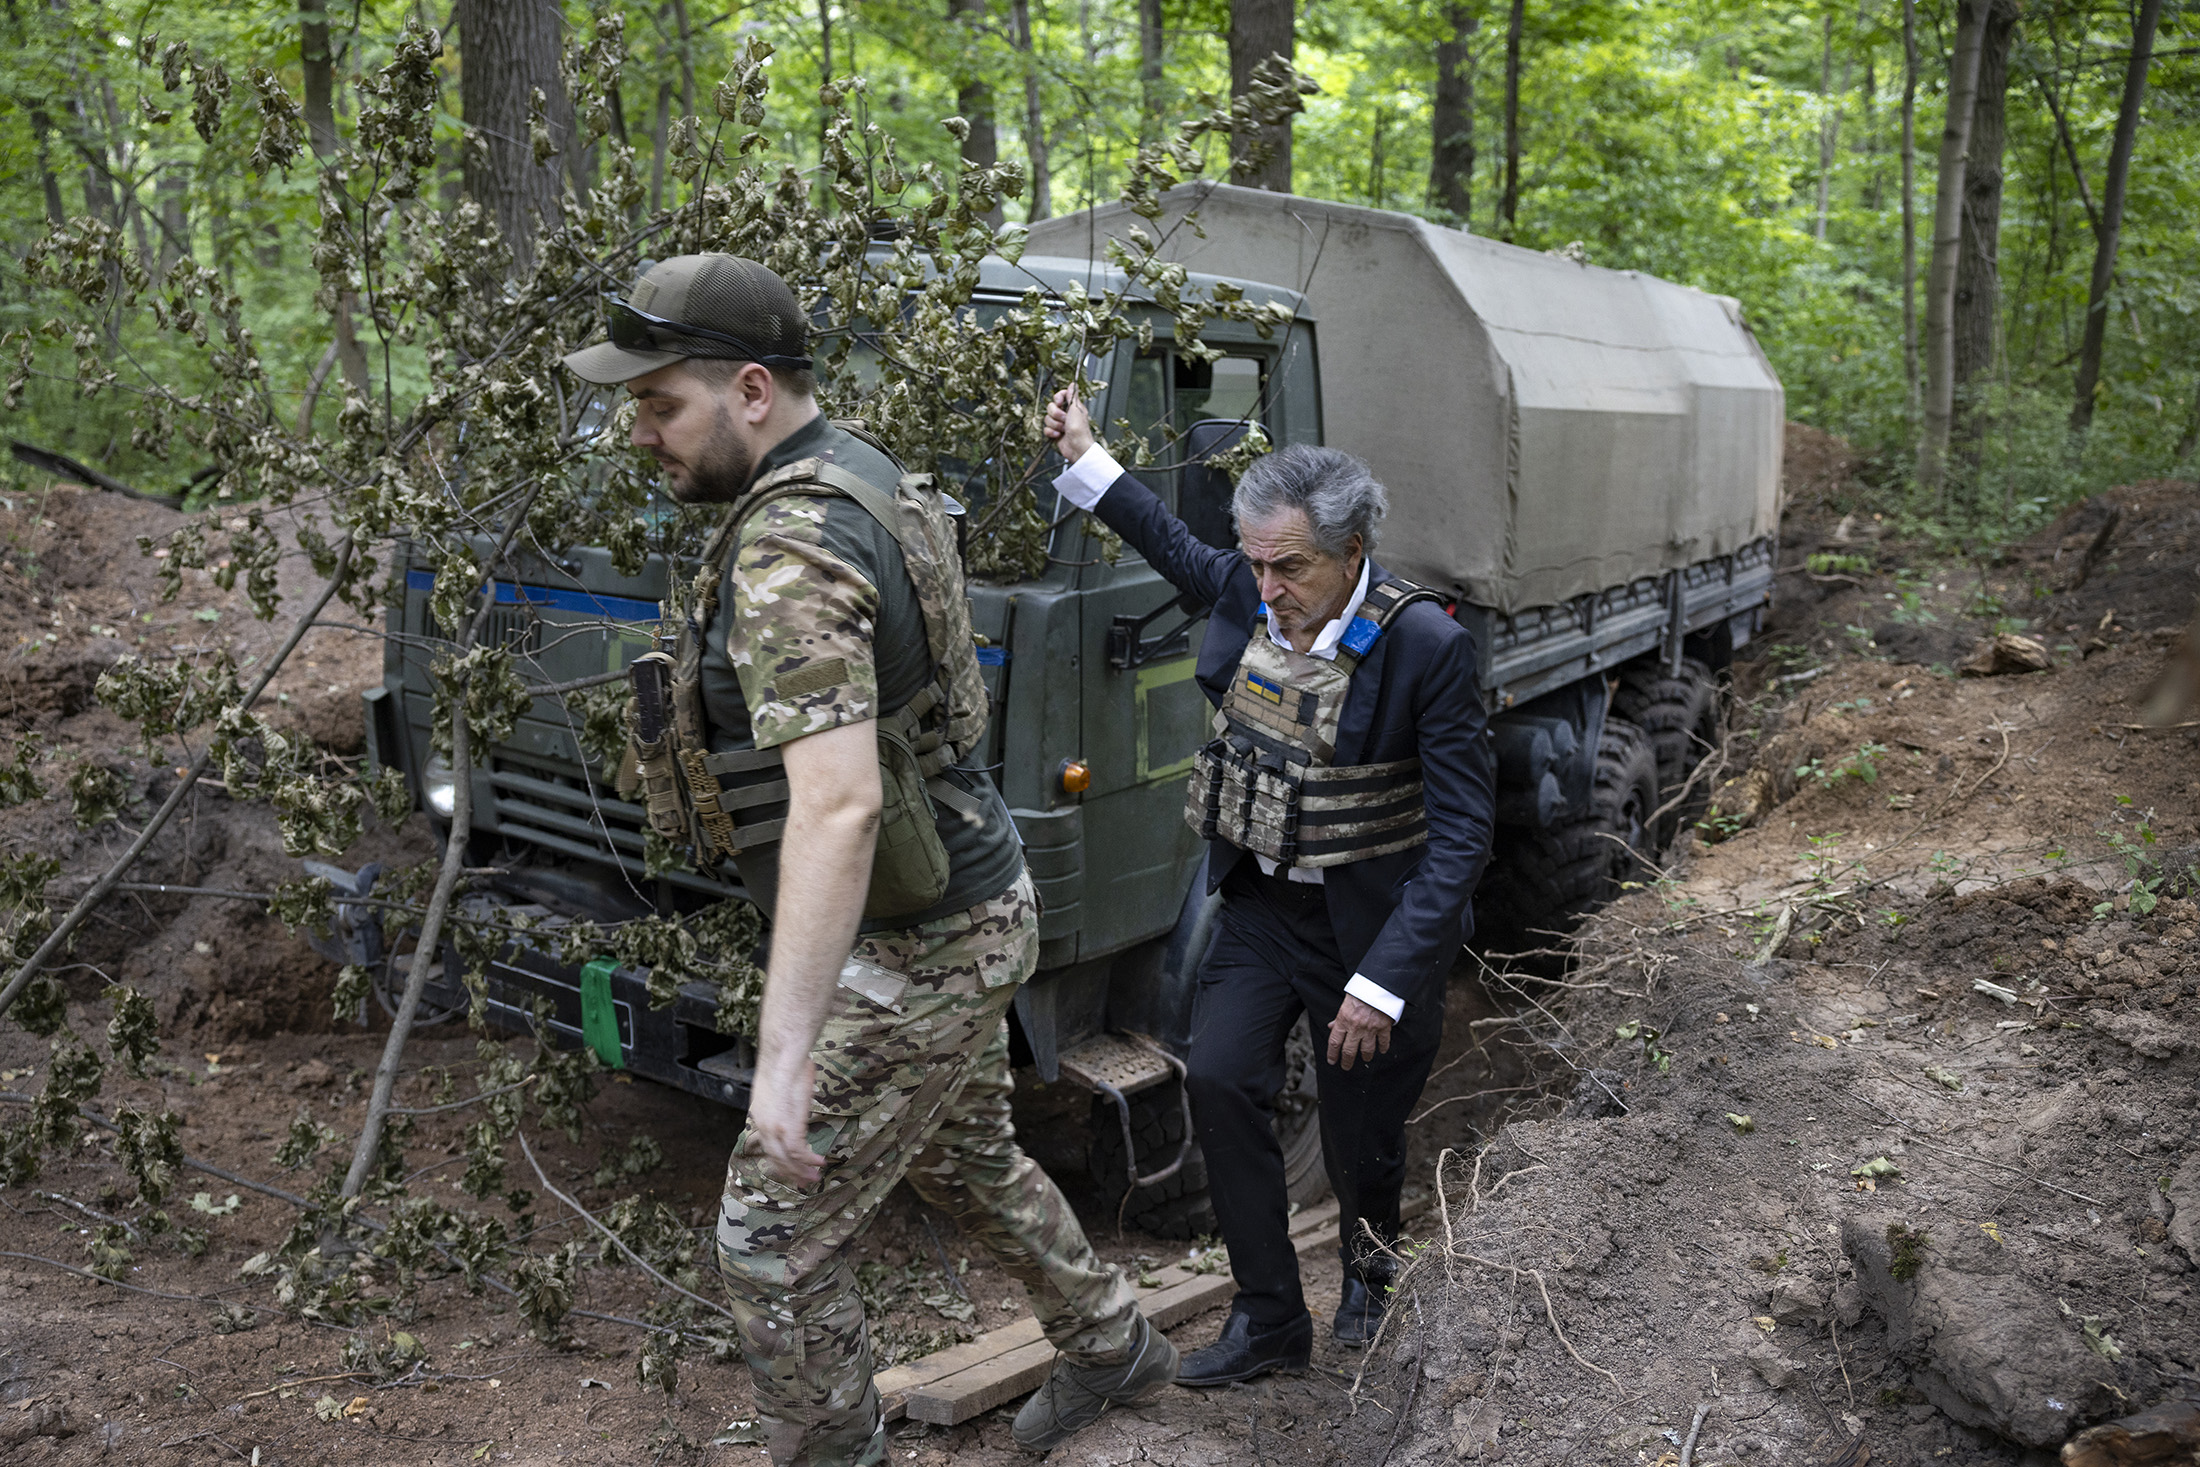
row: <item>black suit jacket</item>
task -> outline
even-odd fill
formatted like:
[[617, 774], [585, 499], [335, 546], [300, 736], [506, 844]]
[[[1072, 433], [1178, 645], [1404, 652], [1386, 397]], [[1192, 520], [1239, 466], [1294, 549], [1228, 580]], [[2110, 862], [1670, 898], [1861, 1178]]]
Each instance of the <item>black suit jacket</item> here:
[[[1340, 716], [1335, 758], [1338, 766], [1420, 759], [1429, 831], [1427, 845], [1325, 869], [1325, 892], [1341, 955], [1347, 966], [1409, 1003], [1441, 1002], [1443, 985], [1472, 927], [1471, 896], [1488, 859], [1494, 823], [1494, 760], [1476, 679], [1476, 652], [1470, 634], [1434, 604], [1419, 601], [1400, 613], [1355, 671]], [[1144, 485], [1126, 472], [1114, 481], [1093, 512], [1178, 590], [1211, 609], [1196, 672], [1198, 684], [1218, 708], [1250, 638], [1267, 634], [1257, 582], [1242, 554], [1205, 545]], [[1217, 839], [1208, 862], [1210, 891], [1249, 853]], [[1386, 578], [1379, 563], [1370, 569], [1371, 586]]]

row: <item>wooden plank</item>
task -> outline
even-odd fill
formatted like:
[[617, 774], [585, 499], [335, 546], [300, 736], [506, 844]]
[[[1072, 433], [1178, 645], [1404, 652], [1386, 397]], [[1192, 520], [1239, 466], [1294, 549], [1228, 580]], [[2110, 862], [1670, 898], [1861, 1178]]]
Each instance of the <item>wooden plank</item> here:
[[993, 1359], [948, 1376], [910, 1392], [905, 1411], [914, 1420], [952, 1426], [1037, 1388], [1051, 1372], [1057, 1355], [1054, 1347], [1044, 1339], [1001, 1354]]
[[1039, 1320], [1028, 1316], [971, 1340], [924, 1356], [878, 1374], [874, 1379], [890, 1421], [901, 1419], [909, 1393], [955, 1373], [983, 1363], [1009, 1351], [1045, 1340]]
[[[876, 1381], [889, 1422], [908, 1417], [937, 1424], [954, 1425], [1039, 1386], [1051, 1369], [1055, 1353], [1036, 1320], [1028, 1317], [965, 1342], [879, 1374]], [[1235, 1292], [1234, 1278], [1226, 1271], [1201, 1274], [1174, 1264], [1153, 1271], [1160, 1284], [1140, 1291], [1139, 1307], [1156, 1328], [1165, 1330], [1227, 1302]], [[1301, 1258], [1330, 1245], [1340, 1209], [1331, 1199], [1290, 1217], [1291, 1239]], [[1426, 1208], [1426, 1195], [1407, 1199], [1401, 1212], [1409, 1218]]]

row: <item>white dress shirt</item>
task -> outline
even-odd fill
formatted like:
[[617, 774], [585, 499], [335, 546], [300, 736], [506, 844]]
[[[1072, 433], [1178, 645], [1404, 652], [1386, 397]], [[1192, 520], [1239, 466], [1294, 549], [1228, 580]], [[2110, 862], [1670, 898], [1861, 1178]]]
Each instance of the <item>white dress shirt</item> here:
[[[1123, 471], [1106, 448], [1097, 442], [1053, 481], [1059, 495], [1081, 509], [1092, 510]], [[1370, 565], [1365, 556], [1357, 586], [1339, 614], [1322, 628], [1306, 655], [1326, 661], [1334, 661], [1341, 638], [1364, 601], [1369, 588]], [[1357, 972], [1345, 985], [1345, 992], [1397, 1021], [1402, 1015], [1405, 1001]], [[1307, 884], [1324, 884], [1323, 868], [1290, 867], [1283, 872], [1286, 880]], [[1266, 623], [1268, 635], [1276, 645], [1295, 652], [1270, 615]], [[1265, 875], [1276, 876], [1279, 863], [1257, 852], [1253, 854]], [[1269, 610], [1264, 602], [1260, 609], [1265, 616]]]

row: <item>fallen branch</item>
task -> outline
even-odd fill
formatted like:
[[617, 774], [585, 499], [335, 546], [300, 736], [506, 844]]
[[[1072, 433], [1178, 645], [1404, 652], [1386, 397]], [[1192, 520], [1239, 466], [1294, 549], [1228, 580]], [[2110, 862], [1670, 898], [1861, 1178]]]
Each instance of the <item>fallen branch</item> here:
[[538, 1075], [529, 1075], [517, 1082], [456, 1101], [427, 1107], [391, 1107], [388, 1114], [401, 1116], [416, 1116], [436, 1114], [464, 1108], [523, 1088], [537, 1079]]
[[[301, 1209], [310, 1208], [312, 1204], [305, 1198], [276, 1187], [256, 1181], [187, 1154], [181, 1158], [181, 1165], [231, 1184], [281, 1200]], [[119, 1133], [120, 1129], [114, 1122], [96, 1112], [79, 1106], [78, 1114], [102, 1129]], [[0, 1091], [0, 1102], [34, 1104], [38, 1097], [19, 1092]], [[361, 1218], [366, 1225], [379, 1230], [381, 1225]]]
[[523, 1132], [515, 1130], [514, 1134], [525, 1157], [544, 1189], [573, 1211], [593, 1229], [612, 1242], [626, 1258], [663, 1286], [737, 1325], [739, 1317], [712, 1301], [690, 1291], [668, 1278], [634, 1252], [623, 1240], [578, 1202], [551, 1182], [533, 1152]]
[[[27, 984], [65, 947], [81, 924], [133, 866], [186, 801], [200, 775], [212, 764], [213, 752], [211, 744], [196, 756], [186, 773], [120, 858], [82, 895], [31, 956], [23, 962], [0, 993], [0, 1014], [4, 1014]], [[354, 541], [348, 534], [340, 544], [336, 569], [283, 644], [269, 660], [239, 706], [246, 711], [252, 707], [305, 636], [317, 616], [347, 580], [354, 556]], [[460, 780], [456, 788], [464, 792], [468, 781]]]
[[140, 490], [65, 455], [42, 449], [21, 440], [10, 439], [11, 454], [17, 461], [63, 478], [75, 479], [89, 485], [134, 499], [160, 504], [170, 508], [181, 508], [182, 495], [166, 495]]
[[1701, 1427], [1711, 1408], [1710, 1402], [1699, 1402], [1695, 1408], [1692, 1424], [1681, 1450], [1679, 1467], [1693, 1467], [1693, 1453]]

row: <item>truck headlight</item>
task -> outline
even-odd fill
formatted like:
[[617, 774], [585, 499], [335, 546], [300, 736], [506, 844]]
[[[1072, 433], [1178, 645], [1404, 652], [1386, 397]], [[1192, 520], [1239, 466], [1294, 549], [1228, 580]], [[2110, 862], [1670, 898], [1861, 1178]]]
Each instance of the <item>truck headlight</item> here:
[[437, 817], [448, 819], [454, 816], [456, 783], [453, 770], [444, 757], [438, 754], [432, 756], [423, 774], [423, 794], [426, 806]]

